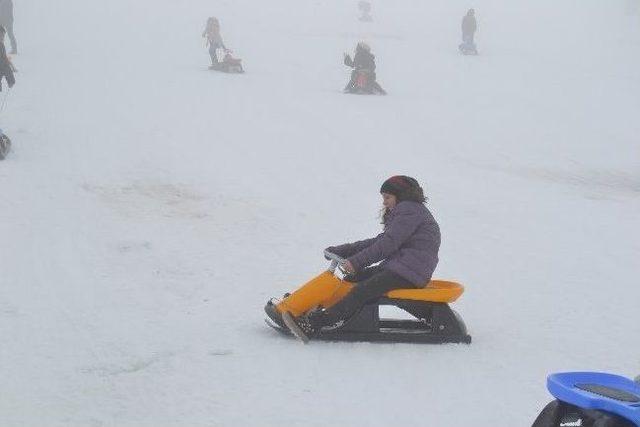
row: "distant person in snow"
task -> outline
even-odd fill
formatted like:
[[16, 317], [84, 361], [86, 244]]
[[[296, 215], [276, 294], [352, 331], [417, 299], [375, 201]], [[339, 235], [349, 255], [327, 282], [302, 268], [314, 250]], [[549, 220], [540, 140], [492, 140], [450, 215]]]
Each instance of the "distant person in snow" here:
[[469, 54], [477, 54], [476, 46], [474, 40], [475, 34], [477, 30], [477, 23], [474, 9], [469, 9], [467, 13], [463, 18], [461, 26], [462, 32], [462, 39], [463, 43], [459, 46], [462, 53]]
[[362, 15], [358, 18], [362, 22], [371, 22], [373, 19], [370, 13], [371, 13], [371, 3], [367, 1], [361, 1], [358, 3], [358, 7]]
[[0, 23], [5, 29], [9, 36], [11, 45], [11, 54], [17, 54], [17, 44], [13, 28], [14, 19], [14, 15], [13, 0], [0, 0]]
[[[0, 26], [0, 92], [2, 89], [2, 79], [5, 78], [10, 88], [15, 84], [14, 69], [12, 64], [7, 55], [4, 43], [6, 31], [4, 27]], [[11, 141], [8, 136], [7, 137], [0, 128], [0, 160], [3, 160], [7, 155], [11, 146]]]
[[376, 68], [375, 57], [371, 52], [370, 46], [363, 42], [358, 42], [353, 59], [349, 54], [344, 53], [344, 64], [349, 67], [353, 68], [350, 81], [346, 86], [344, 90], [345, 93], [352, 93], [371, 94], [378, 93], [386, 96], [386, 91], [377, 83], [375, 70]]
[[474, 9], [469, 9], [467, 13], [463, 18], [461, 26], [462, 32], [462, 36], [463, 42], [474, 44], [474, 39], [475, 33], [477, 30], [477, 23]]
[[14, 70], [13, 66], [7, 55], [4, 43], [5, 35], [7, 30], [2, 26], [0, 26], [0, 92], [2, 89], [2, 79], [5, 78], [10, 89], [15, 83]]
[[220, 32], [220, 25], [218, 19], [214, 17], [209, 17], [202, 35], [203, 38], [206, 38], [206, 42], [209, 49], [209, 53], [211, 58], [211, 63], [210, 70], [219, 67], [219, 62], [217, 54], [218, 49], [223, 49], [227, 53], [229, 53], [223, 42]]

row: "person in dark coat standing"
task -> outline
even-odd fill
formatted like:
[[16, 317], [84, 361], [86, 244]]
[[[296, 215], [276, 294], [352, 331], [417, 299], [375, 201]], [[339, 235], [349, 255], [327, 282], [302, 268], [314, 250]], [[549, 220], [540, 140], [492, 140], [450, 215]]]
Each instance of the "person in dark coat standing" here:
[[474, 37], [477, 30], [477, 22], [475, 17], [475, 13], [474, 9], [469, 9], [467, 13], [463, 18], [461, 26], [462, 30], [462, 39], [464, 43], [470, 46], [474, 44]]
[[441, 239], [439, 225], [425, 205], [426, 199], [422, 188], [415, 179], [407, 176], [393, 176], [383, 183], [380, 190], [383, 200], [383, 210], [382, 221], [384, 228], [383, 232], [374, 238], [327, 248], [326, 251], [346, 259], [341, 268], [348, 274], [344, 279], [356, 284], [344, 298], [334, 305], [326, 309], [315, 310], [294, 320], [303, 331], [312, 336], [324, 326], [338, 326], [352, 316], [368, 301], [382, 296], [391, 290], [406, 288], [423, 288], [427, 286], [438, 263], [438, 255]]
[[[2, 79], [5, 77], [10, 88], [15, 84], [14, 71], [13, 66], [7, 56], [4, 41], [6, 31], [4, 27], [0, 26], [0, 92], [2, 89]], [[11, 146], [11, 141], [0, 128], [0, 160], [4, 159], [9, 151]]]
[[369, 77], [369, 85], [372, 92], [376, 91], [386, 96], [386, 91], [377, 83], [375, 70], [376, 68], [375, 57], [371, 52], [369, 45], [363, 42], [359, 42], [356, 47], [356, 48], [353, 60], [350, 55], [345, 53], [344, 58], [344, 63], [345, 65], [354, 69], [351, 74], [351, 78], [344, 90], [345, 93], [351, 93], [355, 92], [356, 86], [356, 79], [359, 72], [366, 72]]
[[14, 32], [13, 28], [14, 18], [14, 11], [13, 0], [0, 0], [0, 24], [5, 28], [8, 33], [11, 45], [11, 54], [17, 54], [17, 43]]
[[4, 40], [6, 32], [4, 27], [0, 26], [0, 92], [2, 89], [2, 78], [5, 78], [10, 89], [15, 83], [15, 78], [12, 64], [7, 56], [6, 50], [4, 44]]

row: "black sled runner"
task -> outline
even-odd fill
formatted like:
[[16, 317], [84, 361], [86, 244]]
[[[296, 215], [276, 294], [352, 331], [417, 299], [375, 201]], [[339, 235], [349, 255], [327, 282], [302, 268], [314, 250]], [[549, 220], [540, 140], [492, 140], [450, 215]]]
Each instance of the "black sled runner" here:
[[[422, 343], [440, 344], [445, 343], [470, 343], [471, 339], [463, 320], [449, 305], [464, 292], [463, 286], [455, 282], [433, 280], [423, 289], [400, 289], [392, 291], [377, 300], [366, 305], [357, 313], [337, 328], [322, 328], [311, 340], [340, 341]], [[332, 261], [330, 268], [308, 282], [291, 294], [285, 294], [281, 300], [270, 299], [265, 306], [267, 324], [282, 334], [291, 335], [291, 330], [286, 324], [282, 314], [296, 318], [320, 306], [327, 308], [336, 303], [350, 291], [353, 285], [337, 276], [335, 270], [342, 260], [334, 254], [325, 253]], [[408, 319], [389, 319], [380, 317], [380, 306], [396, 306], [410, 315]], [[296, 333], [304, 342], [305, 338]]]

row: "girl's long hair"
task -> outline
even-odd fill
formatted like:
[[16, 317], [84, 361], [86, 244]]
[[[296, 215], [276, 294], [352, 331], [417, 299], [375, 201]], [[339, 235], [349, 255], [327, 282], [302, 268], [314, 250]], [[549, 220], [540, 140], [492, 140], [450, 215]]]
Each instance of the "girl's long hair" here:
[[[426, 203], [428, 199], [424, 194], [424, 190], [414, 178], [409, 177], [405, 177], [405, 180], [410, 184], [407, 189], [400, 192], [396, 197], [398, 204], [402, 201], [412, 201], [422, 203]], [[391, 211], [383, 206], [380, 212], [381, 224], [386, 227], [387, 222], [389, 215]]]

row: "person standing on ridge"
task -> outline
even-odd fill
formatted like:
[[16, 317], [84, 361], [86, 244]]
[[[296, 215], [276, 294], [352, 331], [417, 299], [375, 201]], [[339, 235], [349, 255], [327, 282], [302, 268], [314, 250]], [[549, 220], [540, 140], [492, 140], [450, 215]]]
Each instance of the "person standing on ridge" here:
[[[2, 89], [2, 79], [6, 78], [9, 88], [13, 87], [15, 83], [14, 70], [12, 65], [7, 55], [4, 43], [5, 35], [6, 31], [4, 27], [0, 26], [0, 92]], [[11, 141], [0, 128], [0, 160], [3, 160], [7, 155], [11, 146]], [[2, 109], [6, 100], [6, 94], [0, 109]]]
[[476, 46], [474, 41], [474, 37], [478, 27], [475, 15], [475, 9], [469, 9], [467, 13], [463, 18], [461, 26], [462, 32], [462, 39], [463, 43], [459, 46], [462, 53], [469, 54], [477, 54]]
[[13, 0], [0, 0], [0, 25], [2, 25], [8, 33], [11, 45], [11, 54], [17, 54], [17, 43], [14, 32], [13, 28], [14, 18], [14, 11]]
[[359, 21], [364, 22], [372, 22], [373, 19], [371, 15], [371, 3], [368, 1], [363, 0], [359, 2], [358, 7], [361, 13], [361, 16], [359, 17]]
[[0, 91], [2, 91], [2, 78], [5, 78], [10, 89], [15, 83], [15, 79], [13, 66], [7, 55], [6, 50], [4, 45], [4, 41], [5, 35], [7, 31], [3, 26], [0, 26]]

